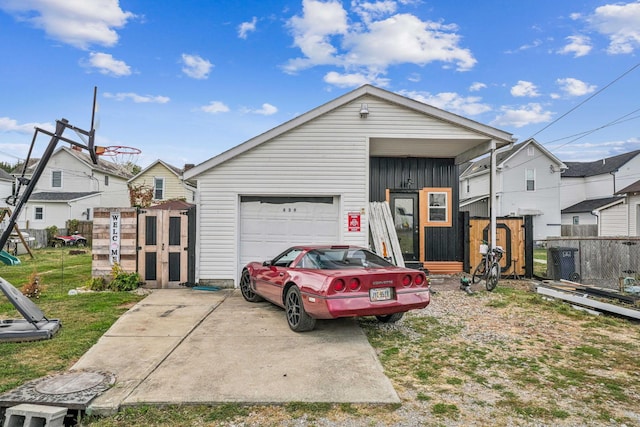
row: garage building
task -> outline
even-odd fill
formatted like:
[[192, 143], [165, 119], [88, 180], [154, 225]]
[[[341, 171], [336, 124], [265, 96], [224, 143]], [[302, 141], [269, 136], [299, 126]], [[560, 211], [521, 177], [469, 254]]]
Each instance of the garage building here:
[[458, 165], [513, 142], [511, 134], [373, 86], [365, 85], [243, 143], [184, 172], [184, 179], [197, 181], [196, 281], [224, 286], [237, 286], [242, 267], [249, 261], [270, 259], [291, 245], [333, 243], [369, 246], [368, 218], [369, 202], [386, 200], [390, 203], [405, 260], [422, 264], [432, 271], [461, 271], [460, 227], [458, 223]]

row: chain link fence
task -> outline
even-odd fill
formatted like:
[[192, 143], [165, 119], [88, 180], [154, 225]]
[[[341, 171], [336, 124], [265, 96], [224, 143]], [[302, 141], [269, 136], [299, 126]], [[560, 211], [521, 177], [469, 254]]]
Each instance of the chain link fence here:
[[640, 278], [640, 237], [558, 237], [540, 241], [535, 251], [535, 264], [534, 271], [540, 276], [553, 280], [568, 280], [588, 285], [611, 289], [624, 290], [623, 287], [633, 283], [637, 283]]

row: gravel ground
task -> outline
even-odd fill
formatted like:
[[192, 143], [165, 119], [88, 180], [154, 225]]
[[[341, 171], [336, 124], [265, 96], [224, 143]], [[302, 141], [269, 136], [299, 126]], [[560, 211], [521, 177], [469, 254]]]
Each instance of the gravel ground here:
[[[533, 380], [530, 385], [514, 378], [511, 371], [526, 371], [528, 361], [543, 358], [550, 348], [577, 348], [584, 343], [584, 322], [589, 322], [589, 317], [578, 321], [572, 317], [548, 311], [541, 314], [526, 308], [500, 303], [506, 294], [485, 292], [480, 285], [474, 285], [475, 294], [471, 296], [460, 290], [458, 277], [450, 277], [442, 280], [432, 279], [434, 292], [431, 303], [426, 309], [412, 312], [398, 323], [378, 326], [383, 332], [399, 332], [411, 342], [421, 339], [420, 333], [410, 326], [412, 318], [426, 317], [436, 319], [440, 327], [453, 328], [458, 333], [441, 337], [449, 344], [455, 344], [462, 348], [488, 348], [491, 352], [485, 356], [500, 361], [522, 359], [522, 366], [497, 363], [482, 369], [484, 380], [475, 381], [449, 364], [443, 376], [460, 380], [415, 387], [414, 378], [400, 378], [391, 371], [389, 375], [403, 403], [399, 408], [365, 409], [356, 415], [338, 411], [320, 415], [304, 414], [292, 415], [275, 408], [270, 417], [265, 418], [264, 411], [258, 410], [235, 426], [271, 425], [332, 427], [337, 426], [368, 427], [381, 426], [523, 426], [529, 427], [548, 426], [640, 426], [640, 393], [637, 388], [628, 392], [636, 404], [621, 404], [614, 402], [600, 402], [598, 408], [591, 408], [594, 393], [590, 386], [572, 383], [561, 389]], [[499, 404], [506, 396], [531, 407], [544, 408], [552, 404], [562, 415], [543, 422], [533, 414], [515, 413]], [[635, 323], [632, 333], [627, 333], [623, 328], [613, 327], [606, 332], [611, 339], [637, 350], [640, 342], [640, 327]], [[630, 375], [603, 361], [600, 372], [589, 372], [604, 378]], [[535, 283], [523, 281], [501, 281], [500, 286], [531, 291]], [[456, 408], [450, 413], [433, 415], [436, 402], [442, 404], [441, 408]], [[636, 387], [640, 381], [637, 370], [633, 382]], [[612, 415], [610, 419], [603, 419], [603, 411]], [[388, 361], [384, 365], [388, 372], [391, 368]]]

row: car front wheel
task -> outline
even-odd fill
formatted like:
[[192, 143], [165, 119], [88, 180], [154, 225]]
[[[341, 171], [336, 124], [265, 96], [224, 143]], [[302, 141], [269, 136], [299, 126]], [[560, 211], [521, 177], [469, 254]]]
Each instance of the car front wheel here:
[[260, 296], [255, 293], [251, 286], [250, 275], [248, 270], [244, 270], [241, 277], [240, 286], [241, 291], [243, 296], [246, 301], [251, 302], [259, 302], [263, 300]]
[[404, 313], [405, 312], [398, 312], [400, 313], [395, 313], [388, 315], [379, 315], [375, 317], [381, 322], [384, 323], [394, 323], [398, 321], [403, 317]]
[[296, 332], [303, 332], [312, 330], [315, 326], [316, 321], [317, 320], [308, 315], [304, 308], [302, 298], [299, 289], [295, 286], [291, 286], [286, 294], [285, 301], [285, 307], [287, 320], [290, 328]]

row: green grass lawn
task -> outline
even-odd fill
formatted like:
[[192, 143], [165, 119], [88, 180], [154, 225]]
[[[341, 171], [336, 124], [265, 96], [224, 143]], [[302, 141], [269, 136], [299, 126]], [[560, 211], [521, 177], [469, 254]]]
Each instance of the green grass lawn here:
[[[49, 319], [60, 319], [62, 327], [53, 339], [40, 341], [16, 343], [0, 343], [0, 392], [4, 392], [20, 385], [27, 381], [51, 374], [66, 371], [84, 354], [115, 321], [123, 313], [143, 297], [127, 292], [113, 292], [85, 293], [72, 296], [68, 295], [69, 290], [83, 286], [91, 279], [91, 252], [88, 247], [85, 254], [69, 255], [69, 248], [51, 249], [33, 250], [35, 258], [31, 259], [28, 254], [20, 256], [22, 263], [16, 266], [0, 265], [0, 276], [20, 290], [34, 274], [38, 276], [42, 291], [40, 297], [33, 300]], [[12, 304], [0, 292], [0, 319], [23, 319]]]

